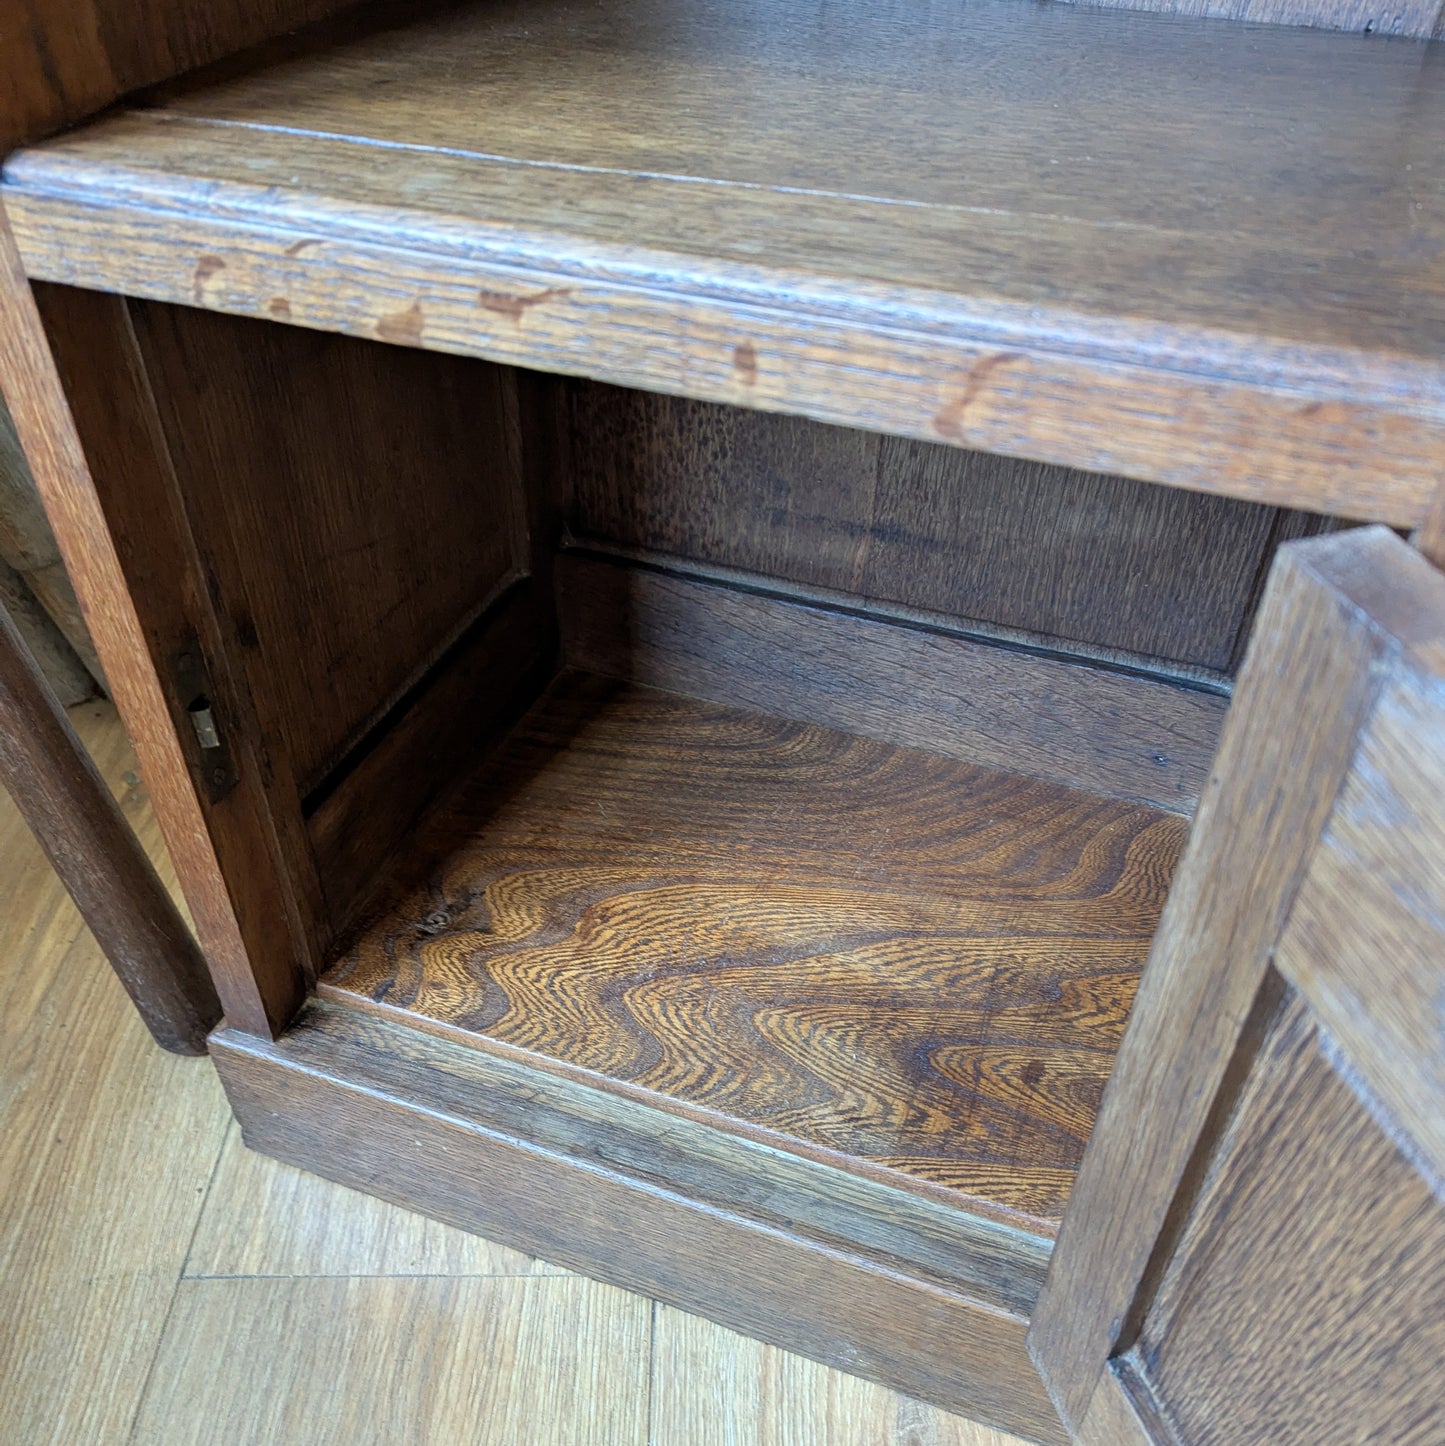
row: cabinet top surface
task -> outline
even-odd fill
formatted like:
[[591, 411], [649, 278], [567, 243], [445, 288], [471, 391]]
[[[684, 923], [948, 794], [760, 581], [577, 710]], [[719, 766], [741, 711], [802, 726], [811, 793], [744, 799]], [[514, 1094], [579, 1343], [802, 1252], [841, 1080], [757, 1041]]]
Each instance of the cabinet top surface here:
[[[601, 268], [643, 286], [872, 309], [873, 325], [942, 330], [1122, 364], [1191, 371], [1328, 398], [1366, 396], [1439, 422], [1445, 410], [1445, 45], [1004, 0], [495, 0], [324, 44], [304, 41], [12, 157], [5, 173], [12, 203], [43, 217], [47, 197], [80, 197], [90, 209], [157, 208], [202, 218], [262, 217], [300, 237], [383, 229], [393, 244], [460, 255], [545, 244], [559, 276]], [[25, 225], [33, 273], [63, 279], [62, 242]]]

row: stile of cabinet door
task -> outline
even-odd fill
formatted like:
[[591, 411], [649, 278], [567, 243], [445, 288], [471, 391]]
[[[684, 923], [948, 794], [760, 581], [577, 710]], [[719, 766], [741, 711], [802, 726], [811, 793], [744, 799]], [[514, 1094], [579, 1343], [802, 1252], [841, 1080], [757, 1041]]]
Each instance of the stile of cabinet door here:
[[1171, 895], [1030, 1332], [1030, 1349], [1066, 1422], [1083, 1443], [1396, 1442], [1445, 1442], [1445, 967], [1445, 575], [1383, 528], [1293, 544], [1279, 554], [1218, 757]]

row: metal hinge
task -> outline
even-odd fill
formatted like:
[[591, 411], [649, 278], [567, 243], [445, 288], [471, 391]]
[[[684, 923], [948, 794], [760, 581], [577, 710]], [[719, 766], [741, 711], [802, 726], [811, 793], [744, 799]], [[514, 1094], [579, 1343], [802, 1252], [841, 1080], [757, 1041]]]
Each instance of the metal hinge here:
[[225, 798], [236, 786], [237, 774], [228, 744], [217, 718], [209, 673], [198, 639], [193, 636], [173, 659], [171, 680], [176, 697], [189, 720], [189, 736], [183, 737], [183, 742], [209, 801], [214, 804]]

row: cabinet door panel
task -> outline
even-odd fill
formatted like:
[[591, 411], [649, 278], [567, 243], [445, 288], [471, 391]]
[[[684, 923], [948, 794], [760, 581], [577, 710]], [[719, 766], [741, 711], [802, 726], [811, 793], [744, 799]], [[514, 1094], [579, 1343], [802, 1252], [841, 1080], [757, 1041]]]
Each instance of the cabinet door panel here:
[[1338, 1052], [1301, 997], [1291, 991], [1254, 1064], [1182, 1238], [1146, 1316], [1134, 1356], [1137, 1372], [1182, 1441], [1201, 1446], [1233, 1446], [1248, 1441], [1330, 1443], [1439, 1441], [1445, 1432], [1439, 1375], [1445, 1347], [1445, 1212], [1420, 1174], [1335, 1068]]

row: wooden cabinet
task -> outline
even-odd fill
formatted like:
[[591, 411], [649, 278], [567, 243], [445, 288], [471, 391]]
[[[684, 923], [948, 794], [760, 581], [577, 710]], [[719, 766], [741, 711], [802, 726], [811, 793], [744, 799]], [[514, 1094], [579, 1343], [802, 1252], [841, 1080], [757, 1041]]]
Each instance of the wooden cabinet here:
[[251, 1146], [1043, 1441], [1438, 1439], [1437, 1382], [1441, 828], [1445, 389], [1437, 252], [1445, 238], [1441, 48], [1426, 42], [1067, 6], [533, 0], [354, 13], [186, 75], [48, 139], [40, 133], [329, 9], [172, 4], [129, 49], [105, 27], [17, 89], [0, 200], [6, 215], [0, 377], [152, 790], [226, 1016], [210, 1048]]

